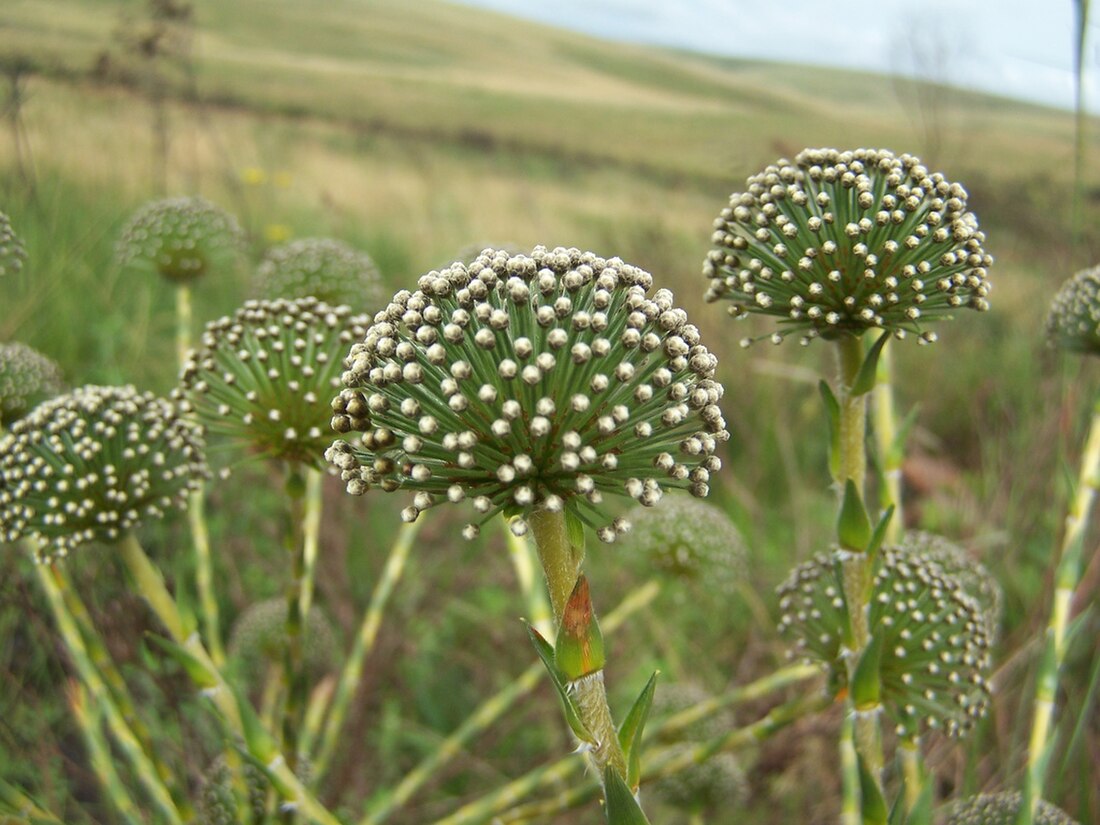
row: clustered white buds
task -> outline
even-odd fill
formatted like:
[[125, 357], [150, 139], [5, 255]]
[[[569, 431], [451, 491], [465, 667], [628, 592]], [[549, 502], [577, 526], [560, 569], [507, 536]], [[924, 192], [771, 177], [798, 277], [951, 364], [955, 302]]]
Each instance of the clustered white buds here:
[[527, 529], [521, 514], [537, 509], [568, 511], [596, 530], [600, 540], [611, 541], [629, 526], [624, 519], [608, 519], [601, 506], [604, 493], [626, 494], [651, 507], [668, 487], [685, 488], [698, 497], [707, 495], [711, 475], [721, 467], [716, 448], [729, 437], [718, 403], [724, 389], [714, 378], [717, 359], [701, 344], [699, 332], [664, 288], [651, 293], [653, 276], [629, 264], [573, 249], [536, 247], [530, 256], [485, 250], [468, 268], [460, 262], [421, 277], [416, 292], [400, 291], [346, 358], [345, 389], [333, 402], [333, 428], [340, 433], [362, 432], [356, 441], [337, 441], [326, 454], [355, 495], [375, 486], [387, 491], [408, 490], [415, 495], [402, 517], [410, 521], [437, 503], [469, 501], [480, 517], [463, 531], [472, 538], [483, 522], [502, 510], [515, 515], [513, 530]]
[[1093, 267], [1077, 273], [1060, 287], [1052, 302], [1046, 322], [1046, 333], [1051, 344], [1066, 350], [1088, 354], [1100, 354], [1100, 267]]
[[26, 259], [26, 253], [22, 241], [14, 231], [9, 216], [0, 210], [0, 277], [10, 273], [14, 274], [20, 271]]
[[747, 180], [747, 190], [735, 194], [715, 222], [714, 247], [704, 262], [703, 273], [710, 280], [706, 300], [730, 299], [734, 317], [758, 312], [778, 319], [779, 330], [770, 337], [778, 344], [787, 334], [800, 333], [804, 343], [819, 335], [858, 334], [870, 329], [920, 333], [922, 343], [936, 340], [924, 323], [951, 315], [958, 308], [989, 309], [987, 270], [993, 260], [982, 248], [985, 238], [967, 204], [967, 191], [938, 173], [931, 173], [912, 155], [865, 149], [842, 152], [832, 149], [807, 149], [790, 161], [783, 158]]
[[22, 416], [35, 405], [61, 392], [63, 385], [60, 367], [51, 359], [32, 348], [19, 342], [0, 343], [0, 420], [8, 424]]
[[378, 268], [370, 256], [338, 240], [323, 238], [307, 238], [269, 249], [256, 271], [255, 290], [258, 297], [265, 299], [297, 299], [311, 296], [331, 306], [347, 305], [358, 311], [374, 311], [384, 304], [385, 298]]
[[199, 489], [207, 474], [200, 427], [184, 417], [170, 401], [128, 387], [85, 386], [46, 402], [15, 423], [9, 433], [0, 438], [0, 540], [13, 541], [25, 536], [33, 540], [39, 557], [61, 557], [82, 544], [94, 541], [114, 542], [148, 518], [159, 518], [172, 508], [185, 509], [189, 492]]
[[[947, 806], [947, 817], [943, 825], [1015, 825], [1023, 805], [1022, 794], [1018, 791], [1012, 791], [992, 794], [981, 794], [954, 802]], [[1068, 814], [1048, 802], [1039, 800], [1033, 821], [1034, 825], [1079, 825]]]

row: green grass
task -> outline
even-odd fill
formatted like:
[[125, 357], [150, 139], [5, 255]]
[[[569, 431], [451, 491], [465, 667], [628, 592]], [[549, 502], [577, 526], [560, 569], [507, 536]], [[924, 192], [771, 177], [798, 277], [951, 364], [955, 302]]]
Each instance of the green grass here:
[[[295, 237], [331, 234], [370, 251], [395, 290], [474, 242], [575, 245], [645, 266], [685, 304], [721, 362], [732, 440], [714, 494], [740, 523], [753, 550], [748, 584], [773, 611], [769, 593], [794, 562], [818, 550], [833, 521], [820, 406], [810, 375], [834, 369], [825, 347], [737, 348], [735, 340], [761, 326], [733, 323], [701, 301], [700, 267], [714, 217], [751, 171], [807, 145], [876, 145], [920, 154], [924, 149], [888, 78], [616, 45], [433, 0], [386, 1], [196, 0], [195, 57], [201, 106], [178, 99], [168, 104], [170, 189], [208, 195], [239, 215], [254, 234], [254, 255], [272, 225], [288, 226]], [[1097, 237], [1075, 252], [1067, 244], [1073, 120], [1065, 113], [969, 93], [948, 94], [936, 167], [967, 184], [995, 257], [993, 312], [944, 326], [935, 348], [898, 347], [899, 407], [921, 406], [915, 444], [947, 470], [952, 484], [910, 502], [925, 524], [979, 548], [1008, 591], [1005, 670], [995, 714], [980, 742], [1007, 758], [977, 763], [975, 783], [1013, 783], [1020, 766], [1017, 719], [1030, 689], [1024, 643], [1044, 621], [1048, 556], [1056, 545], [1084, 415], [1100, 383], [1094, 369], [1073, 370], [1069, 383], [1040, 338], [1052, 287], [1093, 258]], [[99, 54], [108, 50], [120, 68], [134, 69], [112, 36], [133, 2], [9, 0], [0, 14], [0, 56], [24, 52], [39, 66], [23, 113], [39, 180], [33, 200], [18, 185], [6, 130], [0, 136], [0, 205], [26, 240], [31, 259], [25, 275], [1, 285], [0, 338], [25, 340], [60, 361], [72, 383], [129, 381], [164, 393], [174, 385], [172, 290], [114, 267], [113, 242], [131, 210], [156, 194], [149, 106], [128, 84], [86, 76]], [[523, 609], [497, 536], [468, 545], [451, 540], [459, 521], [433, 512], [416, 571], [397, 592], [354, 723], [357, 756], [328, 791], [336, 798], [363, 799], [413, 765], [475, 705], [531, 660], [517, 617]], [[25, 566], [5, 553], [1, 621], [6, 629], [0, 708], [43, 709], [4, 717], [0, 774], [31, 782], [56, 800], [92, 788], [58, 698], [62, 668]], [[664, 644], [714, 690], [767, 671], [782, 655], [771, 626], [754, 621], [745, 603], [664, 602], [661, 611], [683, 615], [660, 645], [642, 622], [615, 640], [613, 660], [631, 669], [613, 674], [614, 706], [622, 709], [652, 666], [682, 678]], [[212, 507], [223, 608], [228, 618], [274, 589], [280, 573], [274, 494], [255, 465], [216, 492]], [[423, 792], [400, 822], [420, 822], [568, 747], [551, 694], [545, 689]], [[394, 499], [351, 500], [330, 488], [319, 599], [347, 634], [370, 591], [397, 520]], [[745, 822], [774, 822], [770, 809], [835, 811], [835, 778], [819, 765], [832, 759], [831, 718], [783, 736], [751, 758], [755, 795]], [[1050, 792], [1084, 822], [1100, 812], [1100, 779], [1081, 754], [1096, 746], [1095, 717], [1065, 718], [1066, 741], [1079, 728], [1072, 766]], [[140, 632], [145, 615], [110, 575], [117, 566], [100, 558], [79, 577], [100, 618]], [[248, 295], [249, 275], [245, 267], [199, 284], [194, 299], [199, 320], [228, 313]], [[612, 604], [637, 577], [611, 548], [598, 547], [590, 562], [600, 604]], [[1096, 681], [1080, 634], [1065, 706], [1076, 708]], [[150, 701], [166, 707], [182, 688], [177, 673], [150, 680]], [[940, 775], [961, 784], [960, 750], [938, 749]], [[133, 670], [153, 656], [135, 641], [118, 652]], [[184, 539], [177, 524], [155, 534], [164, 553]], [[111, 821], [95, 807], [73, 806], [71, 821]], [[180, 758], [196, 780], [208, 755], [198, 750]], [[250, 166], [267, 172], [263, 185], [241, 183]], [[598, 812], [588, 810], [556, 821], [597, 822]], [[1100, 222], [1100, 204], [1092, 200], [1086, 227]]]

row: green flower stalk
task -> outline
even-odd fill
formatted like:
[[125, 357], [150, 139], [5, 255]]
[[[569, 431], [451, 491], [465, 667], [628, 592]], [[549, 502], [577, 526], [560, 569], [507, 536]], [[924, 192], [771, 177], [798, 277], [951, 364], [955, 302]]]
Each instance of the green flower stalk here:
[[0, 443], [0, 538], [13, 542], [24, 535], [33, 540], [39, 560], [62, 557], [87, 542], [116, 542], [148, 518], [159, 518], [173, 509], [185, 509], [188, 493], [199, 488], [207, 474], [201, 430], [168, 401], [129, 387], [87, 386], [46, 402], [16, 423]]
[[367, 317], [353, 314], [347, 307], [334, 307], [311, 297], [293, 300], [249, 301], [232, 315], [207, 324], [198, 348], [190, 353], [182, 369], [181, 386], [175, 393], [212, 433], [227, 436], [262, 457], [313, 467], [323, 466], [322, 456], [331, 439], [325, 435], [330, 415], [328, 400], [340, 381], [340, 359], [352, 342], [361, 338], [366, 329]]
[[[653, 276], [628, 264], [572, 249], [536, 247], [529, 256], [486, 250], [468, 267], [460, 262], [421, 277], [417, 292], [399, 291], [345, 360], [344, 390], [333, 402], [332, 426], [338, 433], [362, 433], [355, 441], [337, 440], [326, 453], [353, 495], [375, 487], [414, 494], [401, 516], [409, 523], [437, 504], [469, 502], [477, 515], [462, 531], [470, 539], [497, 513], [506, 513], [516, 534], [534, 533], [559, 627], [568, 616], [582, 646], [595, 640], [595, 615], [579, 586], [584, 524], [609, 543], [630, 527], [625, 519], [608, 517], [602, 507], [604, 494], [629, 495], [648, 507], [657, 503], [666, 488], [685, 488], [698, 497], [708, 494], [710, 475], [721, 467], [716, 446], [729, 437], [718, 404], [723, 388], [713, 379], [716, 362], [667, 289], [651, 293]], [[624, 762], [603, 691], [602, 667], [581, 656], [594, 670], [565, 674], [584, 723], [597, 746], [594, 751], [601, 776], [608, 763], [621, 772]]]
[[[1023, 806], [1023, 796], [1018, 792], [1004, 792], [993, 794], [980, 794], [948, 805], [945, 825], [1016, 825]], [[1074, 819], [1057, 807], [1044, 801], [1037, 802], [1034, 820], [1035, 825], [1079, 825]]]
[[123, 230], [115, 252], [121, 265], [150, 269], [171, 282], [189, 284], [224, 265], [234, 262], [242, 247], [243, 233], [235, 218], [214, 204], [200, 197], [176, 197], [150, 202], [137, 211]]
[[819, 335], [831, 339], [843, 334], [859, 335], [868, 330], [887, 330], [896, 334], [917, 333], [925, 343], [935, 340], [935, 333], [924, 328], [926, 323], [946, 317], [961, 308], [988, 310], [989, 284], [986, 271], [993, 259], [982, 248], [985, 239], [967, 205], [967, 191], [938, 173], [931, 173], [912, 155], [865, 149], [842, 152], [832, 149], [806, 149], [791, 161], [782, 159], [748, 179], [746, 191], [731, 196], [729, 205], [715, 221], [714, 246], [702, 269], [710, 282], [707, 301], [729, 300], [734, 317], [757, 313], [777, 318], [780, 329], [770, 337], [777, 342], [796, 332], [806, 341]]
[[0, 210], [0, 277], [9, 274], [14, 274], [20, 272], [26, 260], [27, 255], [23, 244], [18, 235], [13, 230], [9, 216]]
[[60, 367], [51, 359], [28, 346], [19, 342], [0, 343], [0, 424], [9, 425], [39, 403], [61, 393], [63, 389], [63, 381]]
[[270, 249], [257, 269], [254, 284], [254, 291], [258, 297], [265, 299], [290, 299], [313, 297], [332, 306], [346, 305], [359, 310], [374, 310], [384, 305], [385, 297], [378, 268], [370, 256], [338, 240], [323, 238], [310, 238], [298, 240]]
[[[884, 547], [878, 552], [873, 569], [873, 598], [869, 606], [869, 624], [880, 650], [878, 698], [895, 725], [898, 736], [912, 737], [925, 728], [942, 729], [954, 737], [966, 732], [989, 706], [990, 621], [977, 601], [934, 561], [902, 547]], [[794, 641], [793, 655], [800, 660], [824, 664], [833, 694], [849, 687], [850, 669], [845, 660], [852, 655], [850, 641], [842, 630], [848, 626], [840, 554], [833, 552], [799, 565], [778, 589], [781, 611], [780, 632]]]

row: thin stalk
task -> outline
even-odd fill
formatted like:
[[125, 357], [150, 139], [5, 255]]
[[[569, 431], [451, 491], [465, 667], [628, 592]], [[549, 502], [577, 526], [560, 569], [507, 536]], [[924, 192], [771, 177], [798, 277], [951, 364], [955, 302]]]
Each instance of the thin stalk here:
[[303, 524], [304, 575], [301, 596], [301, 609], [303, 621], [307, 618], [311, 608], [315, 586], [316, 567], [319, 550], [320, 529], [323, 505], [323, 475], [320, 470], [311, 467], [306, 470], [305, 479], [306, 485]]
[[923, 761], [919, 747], [919, 742], [913, 738], [904, 738], [898, 743], [897, 752], [902, 774], [904, 793], [903, 799], [906, 812], [911, 813], [920, 799], [924, 787], [925, 775]]
[[9, 814], [16, 817], [21, 821], [29, 821], [39, 825], [64, 825], [63, 821], [58, 816], [43, 808], [34, 800], [22, 791], [0, 778], [0, 813]]
[[134, 825], [140, 825], [145, 821], [115, 768], [114, 761], [101, 727], [102, 711], [96, 702], [89, 705], [87, 691], [76, 681], [69, 684], [69, 702], [70, 708], [82, 732], [93, 769], [101, 786], [117, 812], [125, 821]]
[[[408, 773], [394, 789], [369, 808], [359, 825], [377, 825], [383, 822], [410, 799], [442, 766], [461, 753], [469, 742], [501, 717], [521, 698], [532, 691], [541, 681], [545, 669], [540, 662], [535, 662], [509, 684], [484, 702], [452, 733], [439, 743], [437, 748]], [[654, 580], [633, 591], [613, 610], [607, 615], [600, 625], [606, 636], [614, 633], [631, 616], [650, 604], [660, 591], [660, 585]], [[568, 759], [572, 765], [578, 761], [571, 755]]]
[[288, 766], [284, 756], [273, 744], [274, 738], [265, 730], [257, 730], [254, 719], [246, 725], [246, 713], [253, 715], [250, 708], [242, 708], [234, 691], [214, 664], [199, 635], [188, 628], [158, 569], [154, 566], [131, 532], [119, 542], [118, 548], [139, 592], [168, 632], [172, 640], [192, 657], [192, 665], [202, 671], [198, 674], [192, 673], [193, 678], [201, 676], [204, 696], [209, 697], [229, 731], [244, 743], [252, 757], [260, 762], [274, 779], [286, 805], [298, 811], [307, 818], [323, 825], [341, 825], [338, 819], [322, 806]]
[[860, 825], [862, 820], [861, 811], [861, 791], [857, 755], [854, 744], [854, 723], [852, 714], [847, 713], [841, 727], [839, 742], [839, 759], [842, 784], [841, 825]]
[[[579, 770], [583, 763], [572, 754], [539, 767], [486, 795], [462, 807], [434, 825], [467, 825], [486, 822], [537, 791], [562, 782]], [[819, 675], [819, 669], [802, 665], [782, 670], [742, 687], [733, 689], [715, 702], [708, 700], [699, 705], [705, 708], [705, 713], [697, 713], [693, 707], [648, 726], [645, 735], [646, 741], [665, 738], [725, 707], [757, 699], [773, 690], [777, 690], [795, 681], [798, 674], [804, 677]], [[613, 619], [625, 620], [626, 600], [608, 616], [603, 626], [610, 631], [618, 626], [619, 622], [612, 623]], [[585, 800], [578, 800], [577, 804], [591, 798], [599, 787], [593, 783], [590, 789], [585, 785]], [[656, 587], [653, 581], [645, 587]]]
[[168, 822], [182, 825], [183, 819], [151, 760], [130, 728], [125, 722], [102, 677], [93, 662], [83, 638], [65, 604], [59, 583], [55, 577], [49, 564], [37, 562], [34, 566], [60, 634], [79, 677], [105, 715], [112, 734], [133, 770], [135, 776], [160, 815]]
[[546, 638], [552, 640], [554, 629], [553, 619], [543, 591], [537, 586], [535, 568], [528, 543], [525, 538], [516, 536], [509, 527], [506, 520], [502, 517], [501, 521], [508, 551], [527, 610], [529, 623]]
[[374, 646], [390, 595], [402, 575], [409, 555], [422, 522], [418, 520], [402, 526], [392, 547], [381, 575], [377, 582], [340, 676], [328, 715], [321, 732], [317, 752], [313, 759], [313, 774], [318, 780], [325, 775], [337, 747], [349, 705], [357, 690], [366, 660]]
[[1052, 723], [1061, 666], [1066, 654], [1066, 635], [1074, 593], [1080, 577], [1085, 533], [1100, 482], [1100, 399], [1094, 405], [1074, 497], [1066, 521], [1058, 566], [1055, 573], [1055, 587], [1036, 687], [1036, 693], [1023, 796], [1027, 802], [1019, 820], [1019, 825], [1030, 825], [1042, 796], [1048, 759], [1052, 744]]
[[1074, 129], [1074, 180], [1071, 215], [1071, 244], [1075, 251], [1081, 245], [1084, 211], [1083, 207], [1086, 184], [1084, 174], [1086, 151], [1086, 138], [1087, 110], [1085, 102], [1085, 48], [1087, 40], [1089, 9], [1089, 0], [1075, 0], [1074, 79], [1075, 108]]
[[298, 763], [298, 733], [305, 705], [308, 688], [304, 667], [303, 634], [304, 615], [303, 606], [303, 588], [305, 565], [304, 532], [304, 500], [305, 484], [299, 467], [290, 465], [285, 486], [288, 500], [287, 525], [284, 536], [285, 546], [290, 558], [291, 575], [285, 589], [286, 607], [285, 638], [282, 677], [285, 690], [282, 723], [282, 744], [291, 771], [295, 770]]
[[887, 545], [900, 543], [904, 529], [904, 516], [902, 508], [902, 471], [904, 452], [896, 443], [898, 436], [897, 417], [893, 387], [893, 358], [891, 342], [887, 342], [880, 353], [877, 366], [876, 385], [874, 392], [874, 429], [877, 451], [882, 467], [883, 482], [879, 492], [879, 507], [882, 512], [894, 506], [893, 516], [887, 525], [884, 541]]
[[[861, 338], [848, 335], [837, 340], [839, 372], [837, 398], [839, 405], [839, 464], [837, 482], [841, 496], [848, 480], [853, 483], [862, 500], [866, 502], [866, 395], [856, 395], [853, 391], [865, 354]], [[870, 638], [868, 615], [871, 577], [871, 566], [865, 553], [847, 550], [843, 562], [843, 586], [851, 626], [853, 647], [848, 658], [849, 683]], [[857, 713], [849, 697], [848, 710], [854, 717], [855, 749], [882, 791], [882, 772], [884, 764], [879, 714], [870, 708], [863, 708]]]
[[[85, 646], [93, 666], [101, 677], [124, 724], [132, 731], [142, 750], [152, 763], [161, 782], [169, 792], [177, 809], [185, 820], [192, 818], [194, 813], [190, 803], [178, 785], [172, 770], [161, 757], [159, 748], [155, 746], [152, 734], [137, 711], [127, 686], [95, 627], [87, 608], [68, 575], [64, 564], [49, 565], [48, 575], [52, 575], [67, 610]], [[102, 707], [101, 712], [109, 723], [110, 710]]]
[[[205, 491], [201, 489], [189, 494], [188, 519], [196, 568], [196, 581], [206, 640], [213, 660], [220, 668], [225, 663], [225, 653], [220, 634], [220, 613], [213, 583], [213, 568], [208, 525], [205, 516]], [[191, 348], [193, 313], [190, 284], [180, 283], [176, 289], [176, 343], [178, 363], [181, 369]]]

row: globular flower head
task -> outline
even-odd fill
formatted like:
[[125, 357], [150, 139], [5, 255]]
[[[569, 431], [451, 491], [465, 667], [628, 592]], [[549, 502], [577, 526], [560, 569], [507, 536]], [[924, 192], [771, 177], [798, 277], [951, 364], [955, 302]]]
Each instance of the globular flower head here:
[[805, 341], [819, 335], [827, 337], [879, 329], [899, 334], [918, 332], [925, 343], [936, 337], [923, 326], [963, 308], [987, 310], [989, 256], [983, 250], [984, 237], [973, 214], [967, 210], [967, 193], [961, 186], [927, 170], [915, 156], [868, 149], [841, 152], [833, 149], [806, 149], [790, 161], [784, 158], [748, 179], [746, 191], [734, 194], [715, 222], [714, 249], [707, 255], [702, 272], [710, 280], [706, 300], [729, 299], [734, 317], [756, 312], [778, 318], [779, 330], [771, 336], [776, 343], [790, 333], [800, 333]]
[[663, 500], [658, 506], [650, 508], [639, 506], [628, 512], [626, 517], [632, 525], [632, 530], [624, 540], [629, 555], [650, 570], [657, 570], [671, 577], [704, 584], [708, 591], [729, 596], [744, 579], [747, 550], [741, 533], [721, 508], [700, 500], [678, 496]]
[[[699, 811], [714, 806], [727, 810], [743, 803], [748, 796], [749, 784], [744, 770], [736, 756], [728, 752], [720, 752], [679, 772], [663, 777], [653, 784], [652, 792], [665, 803], [682, 810]], [[660, 687], [655, 693], [651, 715], [657, 718], [672, 715], [713, 699], [712, 694], [694, 683], [674, 683]], [[677, 738], [667, 743], [673, 753], [689, 752], [699, 744], [726, 734], [733, 729], [735, 721], [729, 710], [721, 710], [695, 722], [680, 732]]]
[[362, 338], [369, 318], [355, 314], [346, 306], [332, 307], [311, 297], [294, 300], [248, 301], [233, 315], [208, 323], [199, 348], [189, 353], [181, 373], [182, 386], [177, 392], [210, 430], [238, 440], [261, 455], [275, 459], [319, 465], [328, 443], [329, 399], [339, 384], [341, 359], [353, 341]]
[[1100, 354], [1100, 267], [1094, 267], [1079, 272], [1063, 284], [1052, 301], [1046, 323], [1047, 338], [1052, 345], [1071, 351], [1088, 354]]
[[[1022, 794], [1018, 791], [991, 794], [981, 794], [951, 803], [947, 808], [947, 818], [944, 825], [1015, 825], [1022, 806]], [[1079, 825], [1068, 814], [1050, 803], [1040, 800], [1033, 819], [1034, 825]]]
[[61, 392], [63, 385], [60, 367], [51, 359], [28, 346], [18, 342], [0, 343], [0, 421], [9, 423], [20, 417], [36, 404]]
[[[469, 267], [459, 263], [421, 277], [417, 292], [400, 291], [346, 358], [345, 389], [333, 402], [333, 426], [339, 433], [362, 432], [357, 442], [337, 441], [327, 453], [354, 495], [376, 486], [386, 491], [409, 490], [415, 497], [402, 516], [409, 521], [437, 503], [470, 500], [482, 523], [497, 512], [568, 511], [609, 541], [629, 527], [623, 518], [610, 523], [600, 507], [604, 493], [628, 494], [646, 506], [656, 504], [666, 487], [686, 488], [698, 497], [707, 495], [710, 475], [720, 468], [716, 445], [729, 437], [718, 404], [723, 388], [713, 379], [716, 362], [667, 290], [652, 291], [652, 276], [634, 266], [573, 249], [536, 247], [529, 257], [485, 250]], [[463, 534], [476, 536], [478, 524], [469, 524]], [[526, 523], [518, 517], [512, 527], [522, 533]]]
[[214, 204], [200, 197], [175, 197], [148, 203], [137, 211], [123, 231], [117, 246], [117, 257], [122, 265], [145, 266], [174, 283], [188, 283], [201, 277], [217, 267], [233, 260], [242, 245], [243, 233], [235, 218]]
[[[876, 556], [873, 578], [873, 594], [869, 608], [870, 633], [883, 637], [880, 674], [882, 701], [900, 736], [916, 736], [922, 727], [941, 728], [953, 736], [965, 733], [988, 708], [990, 656], [989, 622], [976, 601], [935, 562], [897, 547], [883, 547]], [[843, 685], [846, 678], [847, 634], [848, 622], [839, 556], [824, 553], [798, 566], [778, 589], [781, 611], [780, 632], [795, 641], [794, 655], [802, 660], [825, 664], [834, 687]]]
[[[287, 601], [283, 598], [273, 598], [253, 604], [241, 613], [233, 627], [228, 648], [230, 655], [239, 665], [245, 681], [253, 685], [261, 683], [271, 667], [283, 665], [286, 642]], [[302, 629], [303, 639], [303, 670], [309, 677], [316, 678], [332, 669], [337, 649], [332, 625], [317, 608], [309, 611]]]
[[311, 296], [332, 306], [346, 305], [358, 309], [373, 311], [383, 305], [384, 297], [379, 270], [370, 256], [338, 240], [323, 238], [308, 238], [294, 241], [269, 250], [257, 270], [255, 288], [259, 297], [266, 299], [293, 299]]
[[0, 538], [11, 542], [25, 535], [34, 540], [42, 557], [61, 557], [80, 545], [92, 541], [115, 541], [148, 518], [158, 518], [173, 508], [185, 509], [189, 492], [199, 489], [207, 473], [200, 427], [183, 417], [176, 406], [164, 399], [126, 387], [86, 386], [41, 404], [0, 439]]
[[9, 218], [4, 212], [0, 211], [0, 277], [10, 273], [14, 274], [20, 271], [26, 258], [26, 253], [22, 242], [13, 229]]
[[[243, 760], [239, 768], [246, 793], [246, 799], [238, 800], [234, 782], [234, 772], [229, 766], [224, 756], [219, 756], [209, 767], [202, 778], [201, 793], [197, 807], [197, 822], [201, 825], [237, 825], [250, 822], [263, 822], [269, 819], [269, 800], [276, 792], [263, 770], [251, 762]], [[312, 775], [312, 766], [308, 760], [300, 758], [295, 772], [304, 781], [308, 782]], [[248, 811], [240, 810], [241, 802], [247, 802]]]
[[953, 578], [960, 584], [964, 592], [976, 601], [987, 624], [987, 633], [991, 642], [997, 638], [1003, 610], [1003, 591], [999, 583], [985, 566], [973, 558], [965, 549], [941, 536], [922, 531], [910, 531], [904, 535], [901, 545], [902, 549], [914, 555], [923, 557], [938, 565], [944, 573]]

